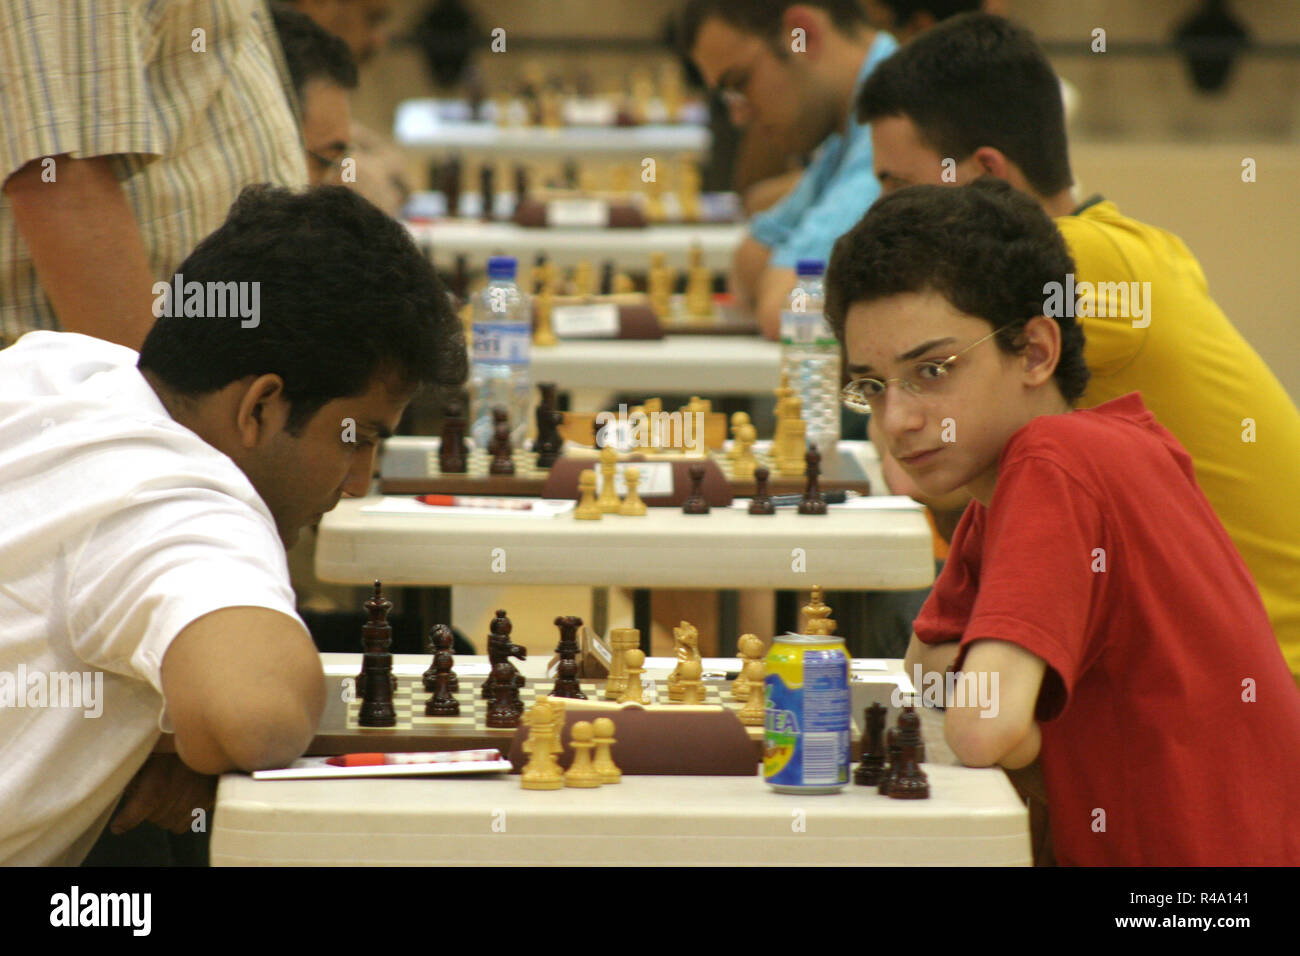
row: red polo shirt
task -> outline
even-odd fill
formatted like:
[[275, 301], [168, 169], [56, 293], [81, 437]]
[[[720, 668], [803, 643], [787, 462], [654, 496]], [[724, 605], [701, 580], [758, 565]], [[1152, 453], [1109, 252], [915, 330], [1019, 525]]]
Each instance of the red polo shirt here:
[[1037, 712], [1042, 734], [1041, 760], [1057, 861], [1067, 865], [1205, 865], [1300, 864], [1300, 691], [1289, 674], [1251, 575], [1195, 481], [1188, 453], [1133, 393], [1090, 409], [1036, 418], [1012, 436], [1000, 455], [998, 480], [990, 508], [972, 501], [954, 534], [950, 556], [914, 627], [925, 643], [992, 638], [1019, 645], [1048, 663]]

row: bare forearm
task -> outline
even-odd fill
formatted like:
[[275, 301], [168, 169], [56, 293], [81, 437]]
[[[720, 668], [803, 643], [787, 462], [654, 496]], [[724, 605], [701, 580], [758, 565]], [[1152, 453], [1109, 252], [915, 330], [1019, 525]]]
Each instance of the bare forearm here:
[[83, 160], [62, 156], [55, 158], [52, 183], [42, 180], [42, 161], [30, 163], [9, 178], [4, 187], [13, 209], [15, 222], [32, 255], [37, 276], [65, 331], [78, 332], [139, 349], [152, 323], [153, 280], [138, 223], [106, 156]]
[[751, 237], [746, 237], [737, 249], [733, 258], [732, 281], [732, 290], [743, 307], [749, 309], [754, 308], [759, 290], [759, 284], [770, 257], [770, 249]]

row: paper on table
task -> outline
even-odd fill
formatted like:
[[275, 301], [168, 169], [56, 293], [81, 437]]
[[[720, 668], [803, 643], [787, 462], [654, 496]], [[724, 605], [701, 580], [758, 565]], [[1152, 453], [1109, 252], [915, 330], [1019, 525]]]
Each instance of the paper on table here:
[[389, 764], [373, 766], [340, 767], [326, 763], [327, 757], [306, 757], [296, 760], [287, 768], [252, 772], [252, 777], [256, 780], [374, 777], [397, 776], [436, 776], [508, 772], [512, 767], [510, 760], [452, 762], [420, 764]]
[[399, 496], [385, 496], [377, 502], [361, 506], [360, 511], [364, 514], [399, 515], [448, 515], [473, 517], [551, 518], [570, 513], [576, 505], [575, 500], [555, 500], [539, 498], [520, 498], [516, 500], [531, 502], [533, 506], [530, 510], [500, 509], [475, 507], [469, 508], [427, 505], [413, 497]]

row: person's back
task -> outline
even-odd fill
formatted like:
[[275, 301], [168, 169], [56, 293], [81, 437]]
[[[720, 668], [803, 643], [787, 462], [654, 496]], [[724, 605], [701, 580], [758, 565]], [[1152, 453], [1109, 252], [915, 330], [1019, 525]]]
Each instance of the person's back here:
[[1093, 406], [1140, 388], [1145, 403], [1191, 454], [1198, 482], [1254, 576], [1290, 670], [1300, 681], [1300, 513], [1291, 499], [1300, 482], [1300, 413], [1272, 372], [1214, 302], [1198, 262], [1177, 235], [1122, 215], [1112, 202], [1096, 202], [1074, 215], [1055, 219], [1076, 262], [1075, 284], [1098, 292], [1093, 301], [1113, 314], [1081, 317], [1087, 340], [1085, 352], [1092, 375], [1079, 406]]
[[1001, 454], [997, 489], [989, 507], [973, 502], [953, 538], [951, 557], [915, 630], [925, 642], [990, 634], [1018, 644], [1043, 659], [1061, 680], [1045, 681], [1037, 715], [1042, 729], [1041, 761], [1059, 863], [1098, 865], [1271, 865], [1300, 863], [1300, 795], [1289, 776], [1300, 763], [1300, 698], [1277, 647], [1253, 581], [1193, 475], [1190, 457], [1134, 393], [1091, 410], [1035, 418], [1012, 437]]

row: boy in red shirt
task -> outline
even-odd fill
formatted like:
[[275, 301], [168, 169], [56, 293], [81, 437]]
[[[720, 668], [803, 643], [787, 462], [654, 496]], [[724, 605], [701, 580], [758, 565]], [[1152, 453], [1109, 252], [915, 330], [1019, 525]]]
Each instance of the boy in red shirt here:
[[872, 413], [892, 454], [927, 496], [965, 488], [973, 497], [954, 534], [947, 563], [917, 621], [905, 665], [910, 675], [918, 664], [926, 682], [956, 670], [963, 688], [991, 691], [946, 700], [945, 737], [964, 764], [1015, 769], [1040, 761], [1057, 859], [1066, 864], [1189, 865], [1300, 864], [1300, 694], [1288, 672], [1251, 575], [1196, 483], [1188, 454], [1133, 393], [1085, 411], [1071, 408], [1087, 382], [1082, 333], [1071, 314], [1055, 318], [1051, 292], [1074, 268], [1062, 238], [1041, 209], [1002, 181], [980, 181], [968, 187], [915, 186], [883, 198], [836, 244], [827, 277], [827, 314], [847, 352], [846, 404]]

